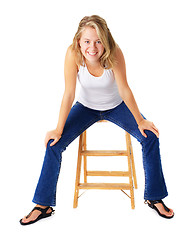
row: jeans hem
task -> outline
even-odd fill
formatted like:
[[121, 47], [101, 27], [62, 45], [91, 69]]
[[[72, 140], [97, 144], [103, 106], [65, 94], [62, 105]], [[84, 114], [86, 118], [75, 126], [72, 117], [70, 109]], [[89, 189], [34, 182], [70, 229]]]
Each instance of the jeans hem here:
[[164, 194], [166, 195], [162, 195], [157, 197], [144, 197], [144, 200], [151, 200], [149, 201], [159, 200], [163, 199], [168, 196], [168, 193]]
[[34, 199], [31, 201], [36, 204], [38, 204], [44, 206], [50, 206], [55, 207], [56, 205], [57, 204], [44, 203], [40, 201], [37, 201]]

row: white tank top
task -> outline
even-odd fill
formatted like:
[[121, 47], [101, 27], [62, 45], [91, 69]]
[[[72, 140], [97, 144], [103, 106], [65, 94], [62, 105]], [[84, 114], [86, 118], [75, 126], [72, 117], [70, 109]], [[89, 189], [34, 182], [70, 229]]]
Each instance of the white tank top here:
[[104, 73], [100, 77], [96, 77], [90, 74], [87, 68], [86, 63], [85, 66], [80, 66], [78, 74], [78, 79], [79, 81], [81, 86], [79, 95], [77, 101], [89, 108], [96, 110], [104, 111], [105, 110], [111, 109], [117, 106], [123, 101], [119, 94], [118, 89], [114, 75], [112, 70], [110, 69], [104, 69]]

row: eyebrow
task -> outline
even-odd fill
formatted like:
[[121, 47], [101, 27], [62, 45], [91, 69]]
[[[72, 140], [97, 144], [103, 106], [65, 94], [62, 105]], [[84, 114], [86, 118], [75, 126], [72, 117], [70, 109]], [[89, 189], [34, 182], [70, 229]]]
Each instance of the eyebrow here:
[[[90, 40], [92, 39], [86, 38], [82, 38], [85, 40]], [[94, 41], [96, 41], [100, 40], [101, 41], [99, 38]]]

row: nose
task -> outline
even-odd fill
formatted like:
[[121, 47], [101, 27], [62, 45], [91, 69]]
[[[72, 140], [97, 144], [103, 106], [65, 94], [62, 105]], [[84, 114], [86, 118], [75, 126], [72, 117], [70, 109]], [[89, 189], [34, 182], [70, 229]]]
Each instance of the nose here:
[[96, 43], [94, 41], [90, 43], [90, 47], [91, 49], [95, 49], [96, 47]]

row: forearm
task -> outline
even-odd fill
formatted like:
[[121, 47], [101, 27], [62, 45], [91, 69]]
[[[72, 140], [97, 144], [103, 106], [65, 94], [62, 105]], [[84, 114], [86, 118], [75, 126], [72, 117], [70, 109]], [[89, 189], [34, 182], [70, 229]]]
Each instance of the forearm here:
[[143, 119], [143, 118], [140, 112], [136, 102], [133, 94], [129, 87], [123, 90], [125, 91], [122, 94], [122, 98], [125, 103], [132, 113], [138, 125]]
[[64, 93], [64, 94], [61, 105], [60, 110], [58, 122], [56, 129], [59, 134], [62, 134], [64, 126], [65, 126], [66, 120], [68, 116], [72, 106], [74, 100], [74, 96], [69, 94]]

